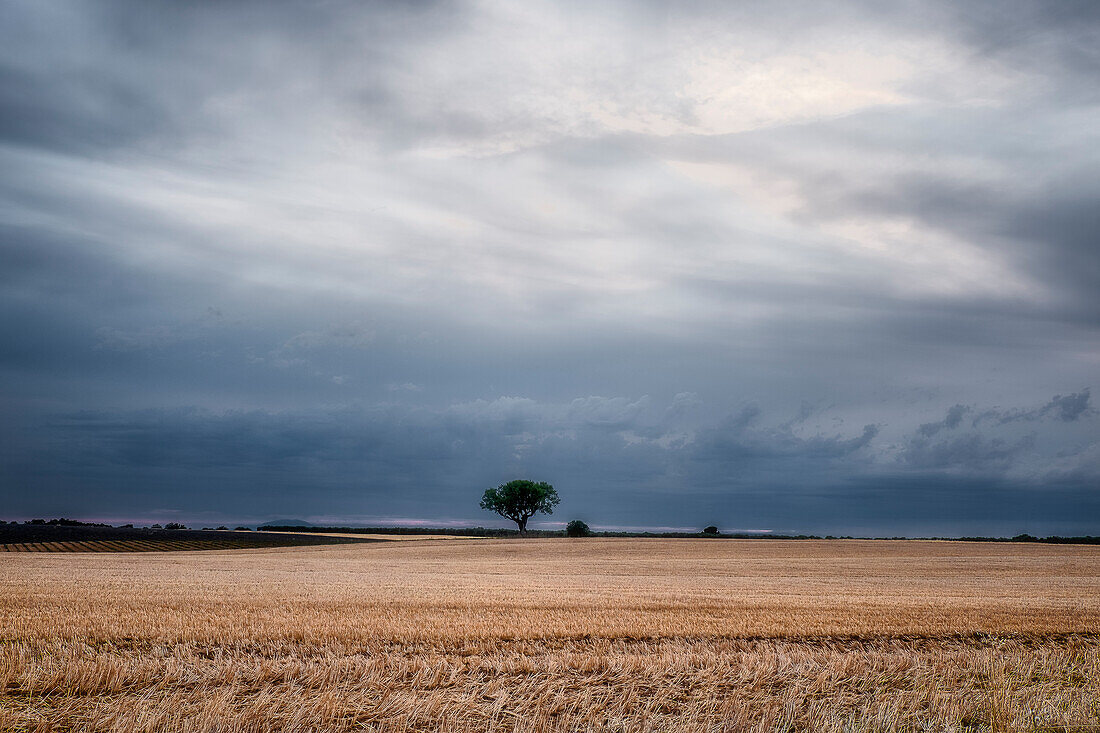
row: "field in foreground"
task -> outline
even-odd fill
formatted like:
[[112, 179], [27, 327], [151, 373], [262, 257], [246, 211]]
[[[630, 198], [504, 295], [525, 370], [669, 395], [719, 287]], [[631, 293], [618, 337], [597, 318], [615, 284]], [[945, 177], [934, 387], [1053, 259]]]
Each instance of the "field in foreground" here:
[[800, 730], [1100, 730], [1100, 547], [926, 542], [616, 540], [557, 540], [430, 541], [196, 553], [87, 555], [11, 554], [0, 557], [0, 730], [226, 731], [461, 730], [601, 731]]

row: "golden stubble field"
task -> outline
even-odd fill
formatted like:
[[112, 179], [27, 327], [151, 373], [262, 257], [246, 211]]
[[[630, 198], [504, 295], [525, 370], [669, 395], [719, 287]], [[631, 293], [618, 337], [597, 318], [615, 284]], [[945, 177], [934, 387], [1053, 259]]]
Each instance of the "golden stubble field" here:
[[1100, 547], [939, 542], [608, 539], [536, 539], [403, 542], [216, 552], [85, 554], [8, 553], [0, 557], [0, 730], [209, 731], [445, 731], [1100, 730]]

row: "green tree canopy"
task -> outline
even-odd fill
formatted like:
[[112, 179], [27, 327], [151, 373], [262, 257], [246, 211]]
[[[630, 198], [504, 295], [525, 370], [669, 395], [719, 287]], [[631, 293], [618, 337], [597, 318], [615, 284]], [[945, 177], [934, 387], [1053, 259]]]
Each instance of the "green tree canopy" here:
[[586, 537], [590, 535], [591, 531], [588, 525], [581, 520], [571, 520], [566, 527], [566, 535], [570, 537]]
[[554, 508], [560, 501], [557, 493], [553, 486], [545, 482], [535, 482], [527, 480], [513, 480], [497, 487], [488, 489], [484, 492], [480, 505], [483, 509], [494, 512], [517, 523], [521, 533], [526, 534], [527, 521], [537, 512], [552, 514]]

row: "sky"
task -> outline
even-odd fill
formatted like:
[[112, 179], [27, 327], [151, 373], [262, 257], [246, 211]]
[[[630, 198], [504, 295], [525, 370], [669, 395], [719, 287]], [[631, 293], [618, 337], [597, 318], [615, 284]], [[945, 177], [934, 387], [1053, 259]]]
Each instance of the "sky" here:
[[294, 518], [324, 524], [507, 525], [477, 506], [484, 489], [518, 477], [554, 483], [562, 504], [532, 527], [557, 528], [574, 518], [602, 528], [677, 528], [884, 536], [1100, 534], [1100, 256], [1100, 4], [1093, 2], [539, 2], [105, 2], [17, 0], [0, 5], [0, 518], [56, 517], [198, 525]]

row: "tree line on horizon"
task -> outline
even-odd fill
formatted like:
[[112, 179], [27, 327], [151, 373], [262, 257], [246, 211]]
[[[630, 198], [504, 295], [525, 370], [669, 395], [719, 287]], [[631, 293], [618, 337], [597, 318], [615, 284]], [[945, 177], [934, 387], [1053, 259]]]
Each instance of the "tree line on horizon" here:
[[[522, 479], [515, 479], [484, 491], [480, 503], [482, 509], [493, 512], [517, 524], [517, 530], [485, 528], [372, 527], [333, 527], [264, 524], [263, 530], [306, 533], [329, 532], [396, 534], [442, 534], [458, 536], [507, 537], [517, 534], [522, 537], [655, 537], [678, 538], [720, 537], [734, 539], [869, 539], [884, 540], [929, 539], [993, 542], [1031, 542], [1061, 544], [1100, 544], [1100, 536], [1057, 536], [1039, 537], [1024, 533], [1009, 538], [984, 536], [910, 538], [902, 536], [884, 537], [865, 537], [798, 534], [794, 535], [740, 533], [721, 533], [717, 525], [710, 525], [697, 532], [654, 532], [594, 531], [581, 519], [570, 520], [563, 530], [527, 530], [529, 519], [540, 513], [551, 515], [561, 499], [552, 484]], [[39, 519], [25, 520], [23, 524], [66, 526], [90, 526], [111, 527], [109, 524], [59, 518], [49, 520]], [[165, 525], [153, 524], [152, 529], [188, 529], [183, 523], [170, 522]], [[204, 527], [204, 530], [228, 530], [224, 525], [216, 528]], [[236, 526], [235, 531], [252, 529], [244, 526]], [[122, 528], [132, 528], [134, 524], [124, 524]]]

